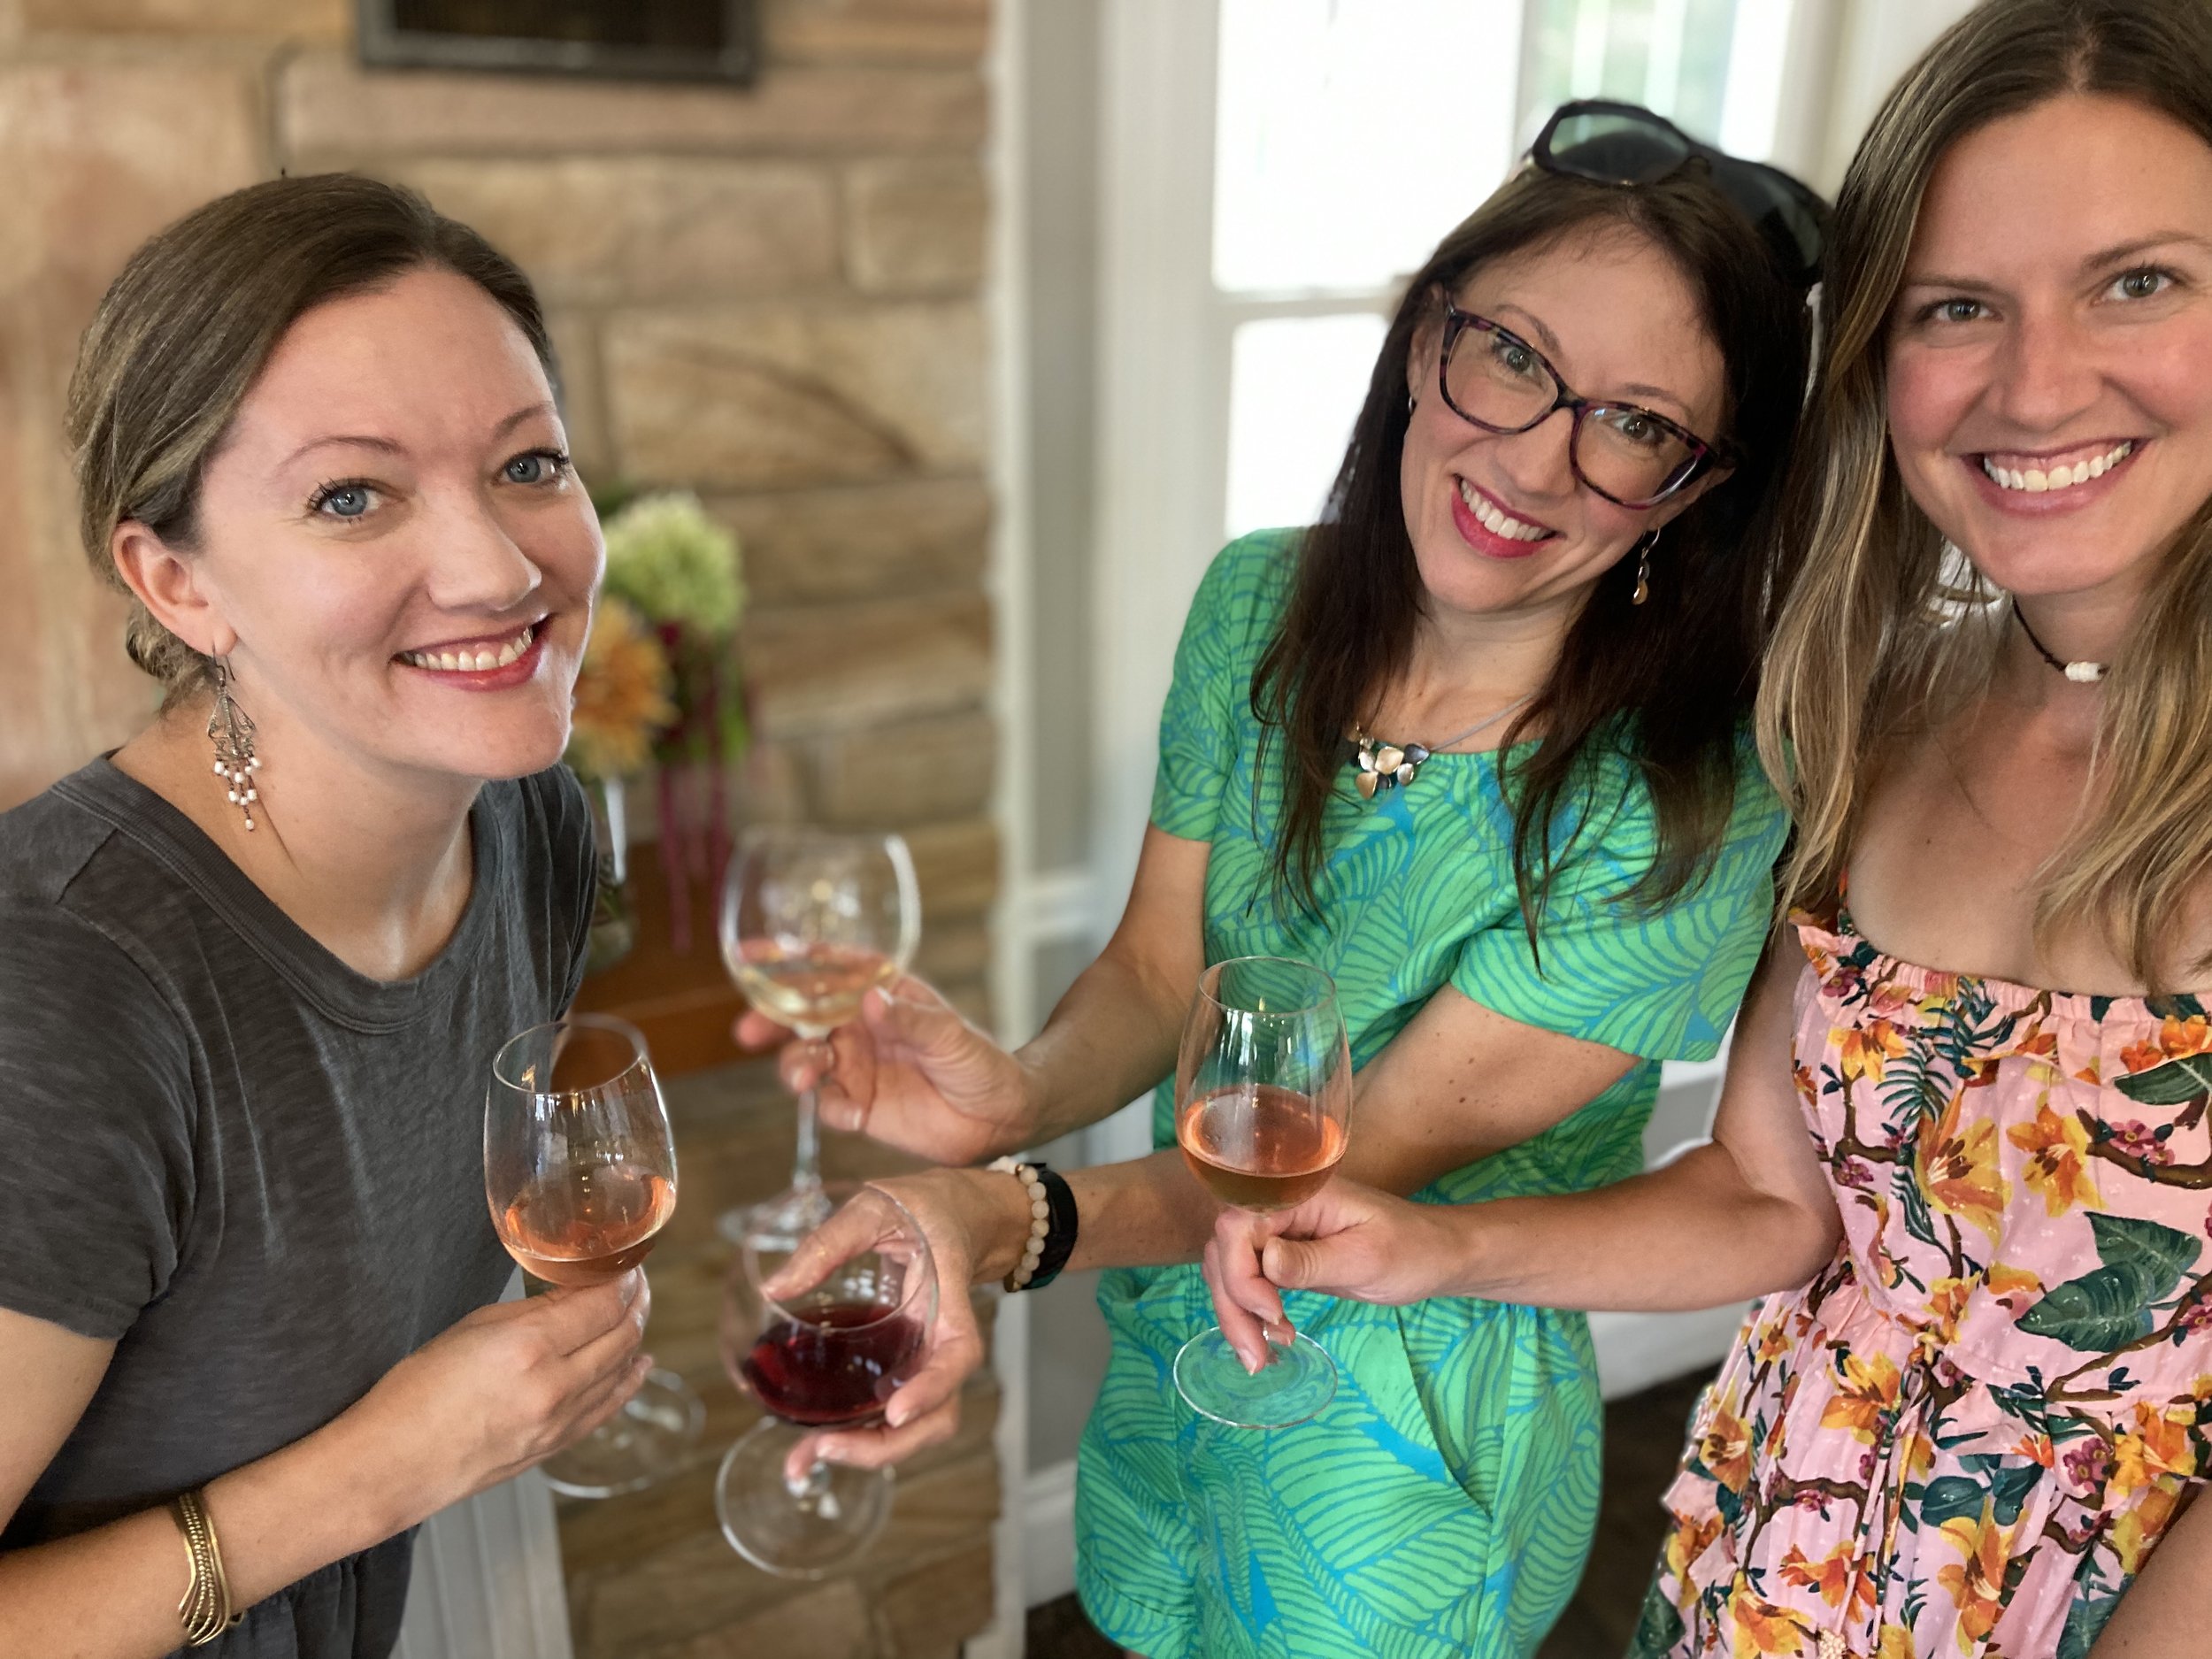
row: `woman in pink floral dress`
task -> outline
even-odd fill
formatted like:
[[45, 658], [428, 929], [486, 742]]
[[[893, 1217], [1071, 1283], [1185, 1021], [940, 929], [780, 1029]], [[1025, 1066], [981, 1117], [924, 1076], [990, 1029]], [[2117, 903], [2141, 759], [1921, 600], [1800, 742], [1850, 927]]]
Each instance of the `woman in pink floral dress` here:
[[1764, 1296], [1694, 1413], [1636, 1654], [2039, 1659], [2212, 1654], [2212, 1504], [2190, 1506], [2212, 1469], [2212, 8], [2200, 0], [1987, 0], [1933, 47], [1878, 113], [1839, 196], [1823, 365], [1788, 532], [1801, 558], [1761, 689], [1762, 749], [1799, 826], [1780, 883], [1796, 904], [1742, 1010], [1713, 1141], [1650, 1173], [1599, 1192], [1435, 1210], [1339, 1183], [1286, 1217], [1225, 1217], [1208, 1259], [1225, 1327], [1251, 1353], [1283, 1286], [1391, 1302], [1447, 1293], [1566, 1308], [1667, 1310]]

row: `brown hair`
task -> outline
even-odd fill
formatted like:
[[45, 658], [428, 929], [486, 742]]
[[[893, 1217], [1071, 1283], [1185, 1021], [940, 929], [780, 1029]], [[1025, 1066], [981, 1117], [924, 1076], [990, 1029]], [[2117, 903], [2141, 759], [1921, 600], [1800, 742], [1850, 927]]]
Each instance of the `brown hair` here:
[[1552, 879], [1585, 826], [1601, 826], [1610, 803], [1590, 799], [1607, 753], [1624, 754], [1638, 768], [1655, 808], [1658, 856], [1629, 892], [1655, 907], [1700, 880], [1721, 847], [1734, 806], [1741, 736], [1778, 580], [1772, 519], [1809, 373], [1810, 317], [1802, 293], [1752, 222], [1722, 195], [1700, 161], [1655, 184], [1625, 187], [1526, 168], [1447, 236], [1409, 285], [1388, 331], [1323, 519], [1303, 536], [1291, 599], [1254, 676], [1255, 716], [1284, 742], [1284, 815], [1273, 856], [1278, 888], [1313, 909], [1326, 805], [1343, 780], [1343, 733], [1406, 663], [1425, 599], [1404, 518], [1399, 463], [1409, 424], [1407, 366], [1425, 328], [1440, 323], [1442, 300], [1489, 260], [1613, 230], [1648, 239], [1682, 271], [1725, 365], [1727, 434], [1735, 470], [1667, 526], [1663, 563], [1643, 606], [1633, 606], [1634, 561], [1625, 559], [1600, 578], [1568, 632], [1549, 678], [1509, 727], [1501, 756], [1533, 727], [1545, 741], [1501, 761], [1514, 810], [1514, 868], [1522, 915], [1532, 939]]
[[[1835, 900], [1874, 765], [1886, 742], [1955, 709], [1986, 680], [2001, 632], [1981, 625], [2001, 597], [1947, 543], [1906, 490], [1890, 452], [1886, 411], [1887, 334], [1929, 179], [1953, 145], [1979, 128], [2071, 91], [2121, 96], [2168, 116], [2212, 143], [2212, 11], [2200, 0], [1988, 0], [1946, 33], [1893, 89], [1878, 113], [1841, 186], [1824, 306], [1827, 345], [1809, 414], [1804, 465], [1791, 488], [1786, 534], [1801, 550], [1801, 573], [1782, 612], [1759, 699], [1762, 755], [1794, 815], [1798, 833], [1781, 880], [1785, 902], [1822, 909]], [[2035, 912], [2039, 942], [2085, 922], [2152, 987], [2176, 965], [2165, 959], [2191, 891], [2212, 863], [2212, 508], [2200, 511], [2177, 539], [2106, 681], [2085, 810], [2040, 873]]]
[[[557, 386], [554, 358], [539, 302], [523, 273], [470, 227], [437, 213], [418, 192], [357, 175], [330, 173], [266, 180], [206, 203], [140, 247], [106, 292], [81, 342], [68, 395], [67, 429], [79, 477], [81, 541], [97, 576], [125, 592], [110, 546], [117, 525], [135, 519], [173, 547], [194, 548], [202, 478], [255, 380], [291, 324], [315, 305], [380, 288], [411, 268], [443, 268], [475, 282], [514, 319]], [[134, 597], [126, 642], [132, 661], [165, 686], [165, 707], [185, 699], [210, 680], [211, 662], [169, 632]]]

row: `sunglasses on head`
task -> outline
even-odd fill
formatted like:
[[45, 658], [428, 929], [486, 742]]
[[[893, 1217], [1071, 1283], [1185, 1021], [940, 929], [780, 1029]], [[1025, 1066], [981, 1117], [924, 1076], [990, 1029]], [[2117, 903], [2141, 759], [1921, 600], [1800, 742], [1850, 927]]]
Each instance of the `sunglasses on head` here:
[[1747, 216], [1801, 288], [1819, 281], [1830, 211], [1825, 203], [1812, 190], [1778, 168], [1735, 157], [1689, 135], [1671, 122], [1640, 105], [1605, 100], [1578, 100], [1563, 104], [1552, 113], [1530, 151], [1530, 160], [1546, 172], [1621, 185], [1654, 184], [1671, 176], [1695, 157], [1708, 164], [1716, 188]]

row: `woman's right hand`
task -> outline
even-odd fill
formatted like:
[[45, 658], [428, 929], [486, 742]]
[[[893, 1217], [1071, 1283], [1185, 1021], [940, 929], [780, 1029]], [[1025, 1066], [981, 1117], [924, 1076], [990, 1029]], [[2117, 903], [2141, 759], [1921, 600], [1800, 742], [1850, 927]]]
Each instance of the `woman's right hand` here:
[[795, 1093], [814, 1087], [822, 1121], [838, 1130], [864, 1133], [879, 1141], [939, 1164], [964, 1165], [1026, 1144], [1033, 1118], [1026, 1076], [1019, 1062], [968, 1021], [932, 987], [910, 975], [890, 988], [867, 992], [859, 1016], [820, 1041], [789, 1041], [793, 1033], [763, 1015], [749, 1010], [736, 1024], [737, 1041], [749, 1050], [785, 1043], [779, 1064], [784, 1082]]
[[607, 1422], [633, 1396], [651, 1366], [650, 1357], [639, 1352], [652, 1300], [641, 1270], [634, 1270], [601, 1286], [562, 1289], [478, 1309], [394, 1366], [345, 1415], [399, 1490], [412, 1497], [416, 1520], [519, 1473]]
[[[862, 1467], [883, 1467], [951, 1438], [959, 1426], [961, 1386], [988, 1359], [969, 1293], [971, 1286], [1002, 1277], [1020, 1254], [1031, 1233], [1030, 1201], [1021, 1183], [1002, 1172], [939, 1168], [868, 1183], [904, 1206], [927, 1240], [937, 1282], [937, 1311], [919, 1368], [888, 1396], [882, 1426], [827, 1431], [806, 1436], [787, 1454], [787, 1474], [796, 1479], [817, 1459]], [[787, 1296], [813, 1286], [836, 1264], [874, 1245], [880, 1217], [855, 1203], [845, 1207], [804, 1240], [762, 1287], [771, 1296]]]

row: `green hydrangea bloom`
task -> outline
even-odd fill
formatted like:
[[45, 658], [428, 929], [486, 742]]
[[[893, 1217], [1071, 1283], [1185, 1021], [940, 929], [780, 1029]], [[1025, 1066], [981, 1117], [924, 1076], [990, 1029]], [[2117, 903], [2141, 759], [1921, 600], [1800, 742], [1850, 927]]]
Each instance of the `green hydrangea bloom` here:
[[650, 623], [681, 623], [710, 637], [726, 637], [742, 615], [745, 600], [736, 537], [710, 517], [695, 494], [680, 491], [651, 494], [635, 499], [608, 519], [603, 528], [607, 550], [606, 592], [626, 602]]

